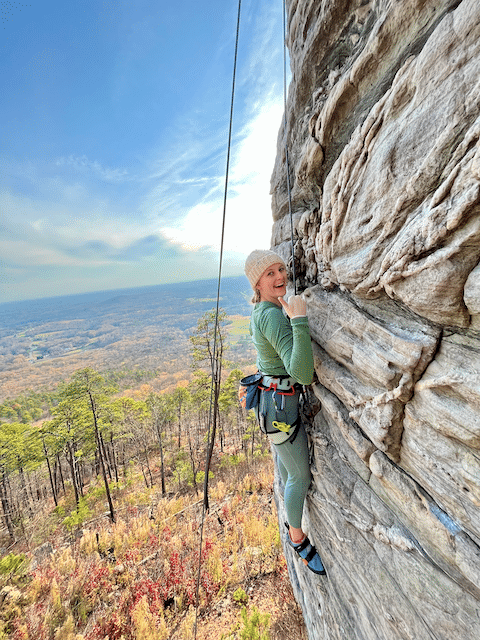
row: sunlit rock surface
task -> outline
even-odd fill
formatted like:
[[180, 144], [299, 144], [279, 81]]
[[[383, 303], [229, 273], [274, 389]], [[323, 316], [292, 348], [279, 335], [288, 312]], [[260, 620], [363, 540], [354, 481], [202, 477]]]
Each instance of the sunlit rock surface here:
[[[285, 550], [297, 599], [301, 604], [311, 640], [451, 640], [480, 638], [480, 3], [476, 0], [399, 0], [395, 1], [287, 0], [290, 60], [292, 75], [287, 104], [287, 126], [279, 134], [277, 158], [272, 178], [273, 246], [288, 260], [291, 246], [285, 147], [288, 143], [297, 286], [307, 298], [317, 378], [312, 388], [312, 404], [322, 405], [310, 428], [313, 480], [303, 522], [325, 561], [329, 577], [317, 577], [298, 563], [288, 545]], [[284, 520], [283, 503], [278, 496], [280, 518]]]

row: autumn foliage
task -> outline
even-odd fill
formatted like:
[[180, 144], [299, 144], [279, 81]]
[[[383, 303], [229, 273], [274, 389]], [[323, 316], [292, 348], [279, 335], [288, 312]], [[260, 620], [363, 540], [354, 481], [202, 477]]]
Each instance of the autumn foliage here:
[[[4, 570], [1, 577], [3, 603], [0, 615], [0, 637], [15, 640], [112, 640], [185, 638], [193, 637], [194, 611], [203, 621], [219, 599], [230, 597], [256, 575], [277, 575], [277, 584], [288, 588], [275, 511], [272, 507], [272, 464], [269, 456], [261, 456], [250, 466], [221, 456], [216, 461], [215, 479], [212, 483], [211, 512], [205, 518], [201, 562], [198, 562], [202, 506], [192, 490], [181, 495], [163, 498], [155, 488], [144, 494], [141, 475], [132, 471], [130, 480], [113, 491], [119, 516], [114, 524], [106, 517], [90, 519], [72, 532], [60, 525], [51, 541], [35, 550], [23, 552], [22, 562]], [[199, 587], [197, 608], [197, 578]]]

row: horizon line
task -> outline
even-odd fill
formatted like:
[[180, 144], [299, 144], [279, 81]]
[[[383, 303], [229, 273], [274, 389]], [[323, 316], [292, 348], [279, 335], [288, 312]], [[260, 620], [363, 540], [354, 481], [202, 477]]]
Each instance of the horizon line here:
[[[177, 281], [173, 281], [169, 283], [163, 283], [144, 285], [133, 286], [110, 289], [97, 289], [75, 293], [61, 294], [53, 296], [44, 296], [36, 298], [29, 298], [0, 301], [0, 306], [39, 302], [44, 301], [49, 301], [75, 297], [117, 293], [136, 290], [166, 287], [177, 285], [185, 285], [195, 283], [218, 282], [218, 276], [211, 278], [200, 278], [191, 280]], [[244, 277], [248, 284], [247, 278], [244, 274], [221, 276], [221, 281]]]

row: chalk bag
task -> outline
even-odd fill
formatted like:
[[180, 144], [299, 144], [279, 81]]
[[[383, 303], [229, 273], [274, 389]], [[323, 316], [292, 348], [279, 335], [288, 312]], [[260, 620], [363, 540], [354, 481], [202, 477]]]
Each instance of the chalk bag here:
[[258, 372], [240, 380], [240, 384], [238, 394], [240, 405], [247, 410], [253, 409], [259, 404], [260, 396], [260, 384], [262, 380], [262, 374]]

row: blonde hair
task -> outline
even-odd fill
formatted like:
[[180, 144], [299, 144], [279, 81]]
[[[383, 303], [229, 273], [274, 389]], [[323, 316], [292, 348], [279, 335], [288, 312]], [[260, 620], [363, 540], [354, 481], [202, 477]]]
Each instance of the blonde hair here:
[[259, 290], [255, 288], [255, 292], [251, 300], [252, 305], [253, 304], [256, 304], [260, 302], [261, 300], [261, 295]]

